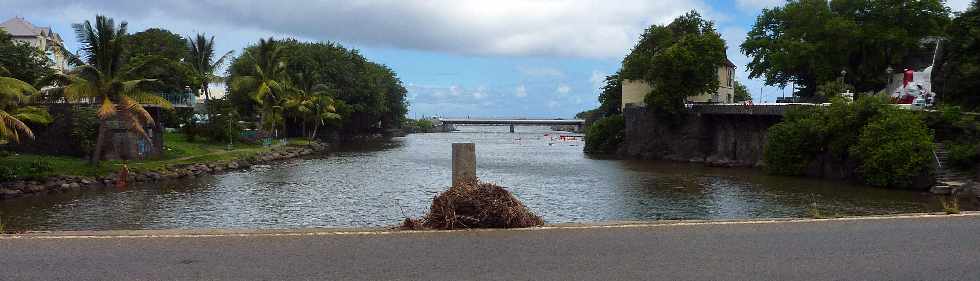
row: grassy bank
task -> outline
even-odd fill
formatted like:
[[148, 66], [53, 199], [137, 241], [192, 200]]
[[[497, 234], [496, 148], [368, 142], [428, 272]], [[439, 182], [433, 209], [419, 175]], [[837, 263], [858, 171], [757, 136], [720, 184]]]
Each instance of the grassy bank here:
[[[199, 163], [221, 163], [244, 159], [267, 152], [284, 145], [278, 144], [268, 147], [257, 145], [237, 143], [230, 147], [226, 144], [202, 142], [188, 142], [182, 135], [175, 133], [165, 133], [164, 138], [165, 146], [163, 156], [158, 159], [154, 159], [126, 162], [132, 171], [137, 172], [162, 170], [169, 166]], [[97, 165], [90, 165], [86, 159], [67, 156], [56, 156], [25, 154], [14, 154], [4, 157], [0, 157], [0, 166], [9, 167], [20, 167], [17, 178], [36, 179], [54, 176], [86, 176], [91, 177], [104, 175], [116, 172], [123, 163], [122, 161], [104, 161]], [[290, 139], [286, 145], [307, 145], [309, 141], [302, 139]]]

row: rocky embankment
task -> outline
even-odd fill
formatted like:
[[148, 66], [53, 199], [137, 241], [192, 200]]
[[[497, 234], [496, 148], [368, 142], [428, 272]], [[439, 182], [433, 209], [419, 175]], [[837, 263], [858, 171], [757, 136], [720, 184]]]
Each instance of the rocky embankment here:
[[[154, 182], [192, 178], [230, 171], [246, 169], [253, 165], [295, 158], [328, 150], [328, 144], [313, 143], [305, 146], [287, 146], [275, 148], [271, 151], [243, 159], [219, 163], [205, 163], [187, 164], [168, 166], [165, 170], [134, 172], [130, 173], [128, 181], [131, 185], [146, 182]], [[94, 177], [62, 176], [51, 177], [41, 180], [25, 180], [0, 183], [0, 200], [5, 200], [22, 197], [89, 189], [113, 187], [119, 178], [117, 174]]]

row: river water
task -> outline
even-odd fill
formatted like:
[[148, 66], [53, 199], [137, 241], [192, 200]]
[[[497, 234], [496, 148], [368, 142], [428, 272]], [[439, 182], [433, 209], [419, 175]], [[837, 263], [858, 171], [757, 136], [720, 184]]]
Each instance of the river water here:
[[395, 225], [406, 216], [421, 217], [435, 195], [446, 188], [450, 182], [451, 142], [475, 142], [477, 148], [478, 176], [483, 180], [506, 186], [530, 208], [550, 223], [688, 219], [730, 219], [811, 216], [814, 209], [823, 215], [856, 215], [918, 212], [942, 210], [937, 198], [918, 192], [885, 190], [831, 181], [770, 176], [752, 169], [707, 168], [697, 164], [595, 159], [582, 154], [582, 140], [551, 140], [561, 134], [542, 127], [518, 127], [518, 133], [510, 134], [507, 127], [459, 127], [461, 132], [411, 135], [386, 142], [340, 148], [330, 154], [208, 177], [135, 187], [125, 191], [106, 189], [27, 198], [0, 202], [0, 216], [8, 229], [65, 230], [232, 228], [370, 227]]

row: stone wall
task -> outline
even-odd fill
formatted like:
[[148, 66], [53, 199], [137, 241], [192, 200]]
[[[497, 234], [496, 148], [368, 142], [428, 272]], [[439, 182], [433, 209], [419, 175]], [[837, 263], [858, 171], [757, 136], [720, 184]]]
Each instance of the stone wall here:
[[653, 159], [704, 163], [715, 166], [760, 166], [764, 164], [763, 157], [764, 148], [767, 141], [767, 129], [782, 120], [780, 116], [764, 115], [712, 115], [691, 113], [676, 124], [661, 121], [645, 107], [628, 107], [624, 112], [626, 126], [625, 141], [620, 153], [627, 158]]

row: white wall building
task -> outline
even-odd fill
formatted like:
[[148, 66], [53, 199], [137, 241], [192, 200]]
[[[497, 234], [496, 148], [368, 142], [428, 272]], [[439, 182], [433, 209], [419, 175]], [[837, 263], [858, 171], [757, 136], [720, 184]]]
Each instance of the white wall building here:
[[[736, 66], [729, 60], [726, 59], [724, 64], [718, 67], [718, 71], [719, 87], [717, 91], [703, 94], [686, 98], [688, 103], [734, 103], [734, 71]], [[645, 106], [644, 99], [647, 94], [652, 90], [651, 86], [646, 81], [638, 80], [623, 80], [622, 91], [622, 101], [621, 108], [625, 108], [627, 104], [631, 104], [635, 106]]]
[[68, 70], [68, 64], [62, 39], [58, 33], [53, 32], [50, 27], [41, 27], [35, 26], [23, 18], [15, 17], [0, 23], [0, 27], [11, 36], [13, 41], [29, 44], [45, 53], [54, 63], [53, 68], [63, 71]]

